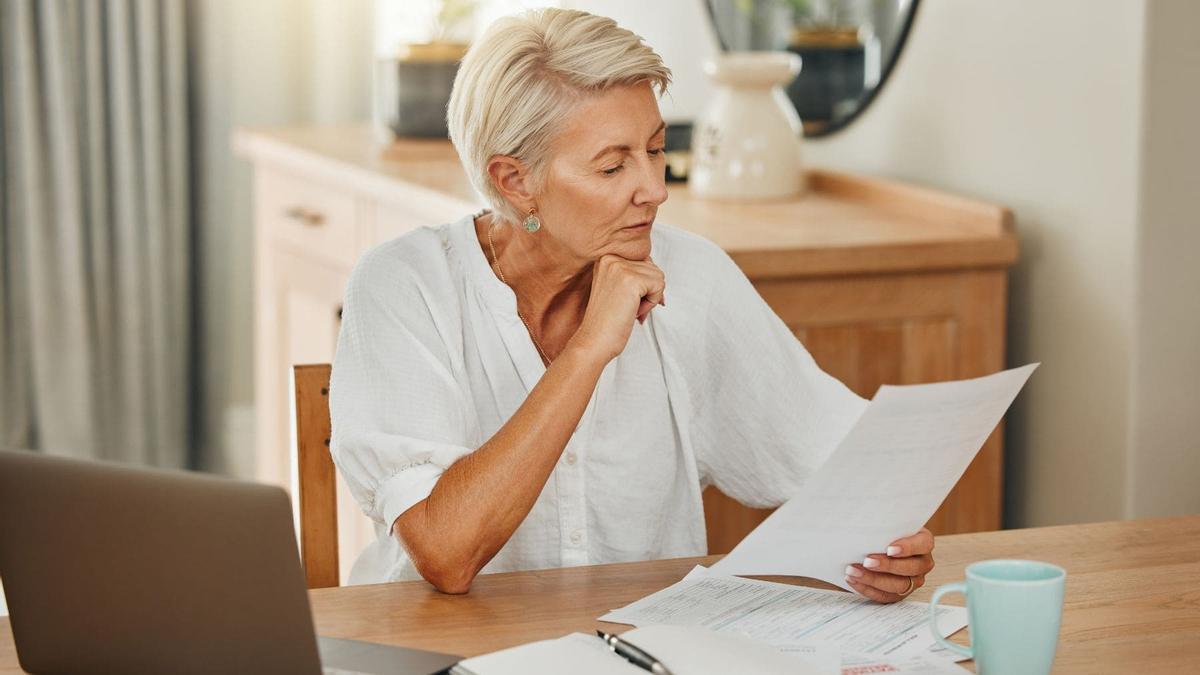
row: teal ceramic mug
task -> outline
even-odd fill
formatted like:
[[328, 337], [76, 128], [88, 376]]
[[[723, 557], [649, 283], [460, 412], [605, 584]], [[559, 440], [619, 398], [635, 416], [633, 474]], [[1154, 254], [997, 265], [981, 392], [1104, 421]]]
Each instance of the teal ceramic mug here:
[[[967, 581], [940, 586], [931, 597], [929, 621], [935, 637], [944, 646], [975, 661], [979, 675], [1036, 675], [1050, 672], [1058, 640], [1066, 572], [1061, 567], [1039, 561], [998, 559], [973, 563], [966, 568]], [[945, 640], [937, 630], [936, 615], [937, 603], [944, 594], [959, 592], [966, 597], [971, 645], [968, 649]]]

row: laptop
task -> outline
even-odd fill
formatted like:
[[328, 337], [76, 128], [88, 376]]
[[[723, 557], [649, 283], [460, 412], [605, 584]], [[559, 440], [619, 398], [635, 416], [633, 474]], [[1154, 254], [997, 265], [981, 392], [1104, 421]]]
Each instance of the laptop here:
[[193, 473], [153, 470], [43, 456], [29, 452], [0, 451], [0, 574], [6, 594], [14, 640], [21, 668], [32, 673], [403, 673], [441, 673], [461, 659], [452, 655], [316, 636], [295, 537], [290, 499], [281, 488]]

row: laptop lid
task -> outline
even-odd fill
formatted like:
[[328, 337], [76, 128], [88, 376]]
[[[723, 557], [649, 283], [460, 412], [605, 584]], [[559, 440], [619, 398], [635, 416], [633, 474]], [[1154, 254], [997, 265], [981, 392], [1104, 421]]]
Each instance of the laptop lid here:
[[[50, 457], [27, 452], [0, 452], [0, 576], [3, 580], [21, 668], [34, 673], [321, 673], [320, 659], [292, 522], [290, 501], [283, 489], [192, 473], [152, 470]], [[455, 657], [440, 655], [445, 665], [417, 671], [397, 666], [392, 672], [430, 672], [454, 663]]]

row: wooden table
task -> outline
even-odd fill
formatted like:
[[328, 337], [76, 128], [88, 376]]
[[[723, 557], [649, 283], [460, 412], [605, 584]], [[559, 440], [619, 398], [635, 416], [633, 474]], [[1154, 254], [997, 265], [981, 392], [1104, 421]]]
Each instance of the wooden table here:
[[[962, 579], [966, 563], [986, 558], [1034, 558], [1059, 564], [1068, 570], [1063, 622], [1055, 673], [1200, 673], [1200, 515], [1176, 518], [1113, 522], [939, 537], [935, 556], [939, 562], [927, 585], [913, 594], [913, 600], [927, 601], [936, 586]], [[597, 623], [594, 618], [678, 581], [696, 563], [710, 564], [720, 557], [679, 559], [480, 576], [467, 596], [443, 596], [423, 582], [336, 588], [310, 592], [317, 629], [322, 634], [474, 655], [530, 641], [603, 626], [621, 631], [628, 627]], [[0, 673], [18, 672], [7, 618], [0, 620]], [[952, 639], [965, 644], [967, 631], [961, 631]], [[961, 603], [961, 596], [952, 596], [948, 603]], [[797, 579], [762, 578], [793, 583]]]

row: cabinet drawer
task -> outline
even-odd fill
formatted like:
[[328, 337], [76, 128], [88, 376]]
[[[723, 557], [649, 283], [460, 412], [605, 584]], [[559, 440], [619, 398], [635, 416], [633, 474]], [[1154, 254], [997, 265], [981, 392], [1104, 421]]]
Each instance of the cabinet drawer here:
[[258, 215], [260, 226], [266, 228], [269, 237], [301, 251], [349, 265], [353, 264], [357, 256], [356, 229], [356, 200], [353, 194], [292, 175], [260, 169], [258, 173]]

